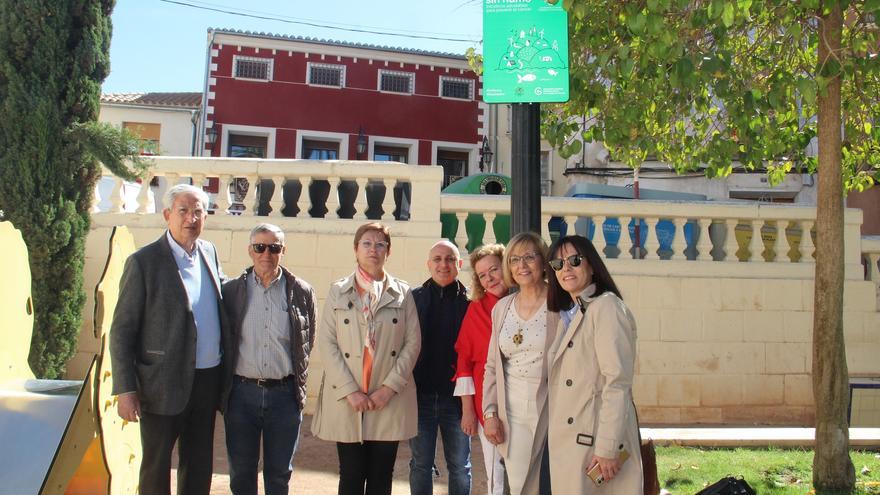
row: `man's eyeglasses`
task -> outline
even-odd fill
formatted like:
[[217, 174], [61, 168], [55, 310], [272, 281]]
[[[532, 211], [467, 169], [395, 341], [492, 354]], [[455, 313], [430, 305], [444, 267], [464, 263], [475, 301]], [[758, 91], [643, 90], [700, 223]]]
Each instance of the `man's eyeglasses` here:
[[363, 249], [368, 250], [375, 248], [376, 251], [385, 251], [388, 247], [388, 243], [383, 241], [379, 241], [375, 242], [368, 240], [361, 240], [359, 243]]
[[535, 263], [538, 259], [537, 253], [527, 253], [522, 256], [510, 256], [508, 260], [510, 266], [514, 266], [518, 265], [522, 262], [530, 265]]
[[563, 259], [562, 258], [551, 260], [549, 261], [549, 265], [554, 271], [558, 271], [562, 270], [565, 262], [567, 261], [569, 265], [573, 268], [580, 266], [581, 262], [584, 260], [584, 256], [575, 254]]
[[255, 253], [261, 254], [265, 252], [267, 248], [271, 254], [280, 254], [283, 248], [283, 245], [275, 243], [271, 244], [257, 243], [251, 244], [251, 246]]

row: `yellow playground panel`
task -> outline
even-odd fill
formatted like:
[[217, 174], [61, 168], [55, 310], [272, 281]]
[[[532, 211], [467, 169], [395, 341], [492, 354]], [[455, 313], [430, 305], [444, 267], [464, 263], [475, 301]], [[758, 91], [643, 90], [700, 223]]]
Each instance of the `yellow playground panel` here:
[[138, 493], [137, 473], [139, 468], [140, 440], [137, 425], [124, 422], [116, 415], [114, 398], [110, 395], [112, 375], [107, 347], [109, 327], [118, 294], [118, 284], [124, 261], [134, 250], [133, 238], [125, 227], [116, 228], [111, 236], [110, 253], [102, 279], [96, 290], [95, 334], [102, 339], [102, 353], [95, 357], [84, 381], [36, 380], [27, 362], [35, 313], [30, 294], [31, 280], [26, 247], [20, 232], [8, 222], [0, 222], [0, 243], [3, 255], [0, 259], [0, 314], [4, 315], [0, 328], [0, 437], [9, 448], [0, 449], [0, 474], [4, 493], [75, 494], [108, 494]]

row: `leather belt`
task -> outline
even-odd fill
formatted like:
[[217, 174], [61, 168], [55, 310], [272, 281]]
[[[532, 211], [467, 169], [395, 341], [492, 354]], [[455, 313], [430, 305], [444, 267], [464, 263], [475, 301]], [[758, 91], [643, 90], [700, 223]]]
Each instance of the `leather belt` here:
[[250, 383], [262, 387], [273, 387], [285, 384], [293, 380], [293, 375], [289, 375], [283, 378], [279, 379], [250, 378], [237, 375], [233, 375], [236, 382], [243, 383]]

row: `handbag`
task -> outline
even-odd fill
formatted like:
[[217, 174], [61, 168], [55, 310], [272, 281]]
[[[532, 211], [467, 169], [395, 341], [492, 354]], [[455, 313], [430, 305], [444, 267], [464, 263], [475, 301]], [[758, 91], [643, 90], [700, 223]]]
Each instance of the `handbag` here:
[[728, 476], [705, 488], [695, 495], [756, 495], [755, 490], [741, 477]]
[[658, 474], [655, 447], [652, 438], [642, 442], [640, 448], [642, 461], [643, 475], [643, 491], [644, 495], [660, 495], [660, 487]]

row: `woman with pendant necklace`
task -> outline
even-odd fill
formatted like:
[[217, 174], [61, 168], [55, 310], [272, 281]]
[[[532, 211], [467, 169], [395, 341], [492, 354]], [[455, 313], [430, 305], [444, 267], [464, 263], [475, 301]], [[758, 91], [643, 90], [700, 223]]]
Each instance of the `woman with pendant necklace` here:
[[504, 253], [502, 265], [504, 279], [508, 286], [518, 288], [517, 292], [500, 300], [492, 310], [492, 333], [487, 358], [483, 388], [483, 413], [486, 438], [497, 446], [504, 459], [511, 495], [546, 493], [549, 489], [548, 484], [541, 474], [547, 435], [547, 385], [546, 366], [549, 347], [554, 340], [559, 313], [547, 312], [546, 245], [538, 234], [528, 232], [518, 234], [511, 239]]

